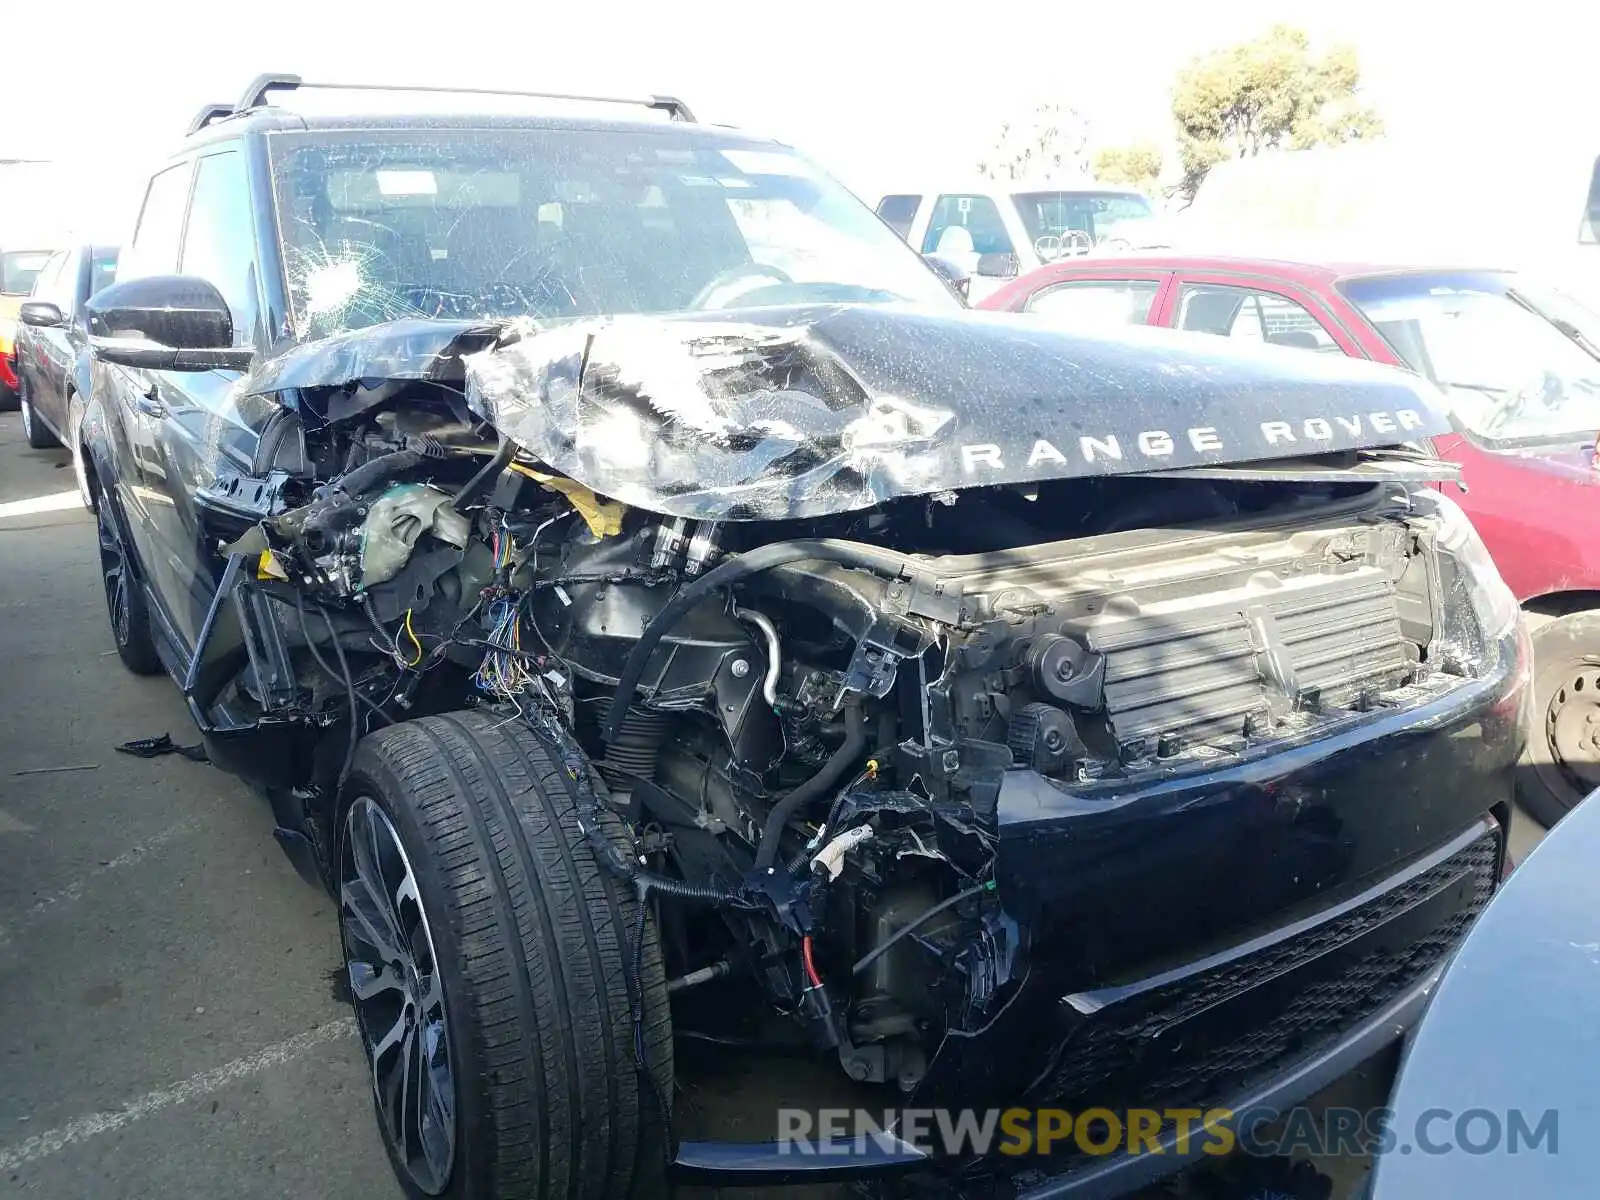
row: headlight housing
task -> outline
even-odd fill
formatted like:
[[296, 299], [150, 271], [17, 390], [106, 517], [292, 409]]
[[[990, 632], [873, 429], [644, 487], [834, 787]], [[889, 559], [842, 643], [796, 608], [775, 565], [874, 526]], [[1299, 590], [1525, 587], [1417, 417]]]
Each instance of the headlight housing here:
[[1431, 520], [1438, 575], [1436, 645], [1447, 654], [1453, 649], [1458, 657], [1476, 661], [1519, 627], [1521, 607], [1499, 571], [1476, 529], [1460, 506], [1442, 492], [1431, 490], [1414, 494], [1414, 507]]

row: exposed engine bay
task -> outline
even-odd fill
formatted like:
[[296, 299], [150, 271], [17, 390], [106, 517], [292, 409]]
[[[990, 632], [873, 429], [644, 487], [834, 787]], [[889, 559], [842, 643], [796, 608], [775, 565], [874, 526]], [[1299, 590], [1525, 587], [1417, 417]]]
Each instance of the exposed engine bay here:
[[243, 532], [225, 546], [241, 634], [209, 648], [204, 709], [217, 724], [281, 723], [327, 730], [312, 760], [294, 765], [292, 795], [310, 842], [327, 839], [344, 764], [362, 731], [411, 716], [491, 704], [556, 746], [586, 805], [622, 816], [631, 843], [623, 848], [586, 825], [600, 859], [658, 901], [672, 992], [736, 976], [757, 988], [855, 1081], [916, 1090], [947, 1035], [983, 1029], [1007, 1005], [1029, 965], [1031, 887], [996, 869], [996, 813], [1007, 774], [1025, 771], [1067, 803], [1112, 804], [1119, 787], [1213, 767], [1442, 694], [1472, 674], [1469, 634], [1449, 626], [1432, 519], [1396, 470], [1356, 451], [1285, 457], [1270, 471], [1097, 475], [905, 490], [871, 505], [785, 518], [696, 519], [624, 503], [510, 438], [473, 398], [469, 381], [396, 377], [295, 385], [263, 433], [252, 478], [268, 484], [255, 514], [222, 484], [209, 506]]

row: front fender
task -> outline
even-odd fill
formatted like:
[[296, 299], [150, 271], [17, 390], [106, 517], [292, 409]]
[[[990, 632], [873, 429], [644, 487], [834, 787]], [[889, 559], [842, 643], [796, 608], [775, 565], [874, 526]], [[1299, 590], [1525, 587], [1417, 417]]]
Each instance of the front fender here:
[[82, 405], [85, 398], [92, 396], [92, 359], [87, 349], [79, 351], [74, 364], [67, 400], [66, 424], [70, 435], [72, 408], [74, 401]]
[[105, 481], [110, 478], [112, 456], [111, 449], [112, 436], [105, 407], [90, 387], [78, 394], [88, 398], [82, 402], [84, 411], [79, 431], [79, 438], [84, 451], [85, 463], [95, 481]]

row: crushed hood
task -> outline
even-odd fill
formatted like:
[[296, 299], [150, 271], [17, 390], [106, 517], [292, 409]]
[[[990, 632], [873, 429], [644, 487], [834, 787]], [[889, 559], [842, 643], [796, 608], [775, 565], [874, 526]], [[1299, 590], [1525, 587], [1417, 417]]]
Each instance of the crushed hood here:
[[1068, 333], [1034, 317], [972, 312], [939, 313], [880, 305], [830, 305], [652, 317], [599, 318], [554, 325], [403, 321], [303, 345], [258, 367], [245, 385], [252, 393], [422, 378], [464, 385], [468, 407], [537, 459], [606, 496], [665, 515], [714, 520], [804, 519], [865, 508], [891, 499], [975, 486], [1218, 466], [1389, 446], [1449, 432], [1442, 399], [1424, 382], [1398, 370], [1297, 348], [1246, 348], [1219, 337], [1135, 328], [1112, 335]]

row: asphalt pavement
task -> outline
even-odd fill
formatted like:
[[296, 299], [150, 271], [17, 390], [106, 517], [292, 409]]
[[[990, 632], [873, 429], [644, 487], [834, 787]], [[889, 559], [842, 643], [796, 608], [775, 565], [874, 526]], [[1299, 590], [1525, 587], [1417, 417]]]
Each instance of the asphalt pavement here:
[[[14, 412], [0, 417], [0, 1198], [298, 1197], [330, 1200], [387, 1200], [401, 1196], [376, 1131], [367, 1073], [348, 1006], [335, 995], [340, 963], [333, 903], [295, 874], [272, 839], [267, 802], [219, 770], [173, 755], [145, 760], [115, 751], [120, 743], [166, 733], [182, 745], [199, 739], [174, 687], [165, 677], [137, 678], [115, 656], [99, 586], [94, 522], [77, 504], [66, 452], [29, 450]], [[784, 1080], [703, 1080], [684, 1089], [684, 1128], [705, 1120], [758, 1137], [752, 1114], [773, 1111]], [[833, 1188], [724, 1192], [745, 1200], [826, 1200]], [[679, 1200], [702, 1200], [717, 1193], [695, 1188]]]
[[98, 588], [94, 523], [79, 509], [13, 514], [11, 502], [59, 497], [73, 487], [64, 452], [28, 451], [15, 413], [0, 415], [0, 526], [0, 1078], [0, 1195], [64, 1197], [399, 1197], [375, 1129], [364, 1067], [347, 1007], [335, 999], [332, 980], [340, 959], [329, 898], [299, 880], [271, 839], [272, 822], [263, 800], [219, 771], [175, 756], [142, 761], [113, 749], [129, 739], [169, 733], [180, 743], [198, 740], [174, 688], [164, 677], [135, 679], [115, 657]]
[[[65, 451], [29, 451], [15, 413], [0, 414], [0, 927], [0, 1197], [314, 1197], [374, 1200], [400, 1196], [374, 1126], [368, 1082], [347, 1006], [334, 996], [339, 959], [332, 903], [297, 877], [273, 842], [266, 802], [222, 773], [177, 756], [145, 760], [116, 752], [118, 743], [164, 733], [183, 743], [197, 738], [176, 691], [164, 677], [135, 679], [117, 662], [105, 620], [92, 519], [75, 505]], [[1525, 854], [1538, 832], [1524, 823], [1512, 841]], [[748, 1097], [708, 1097], [753, 1112]]]

